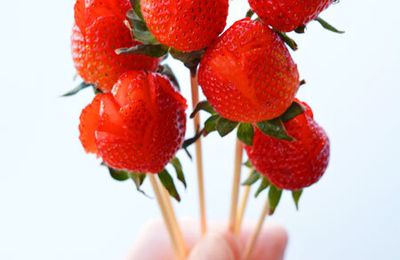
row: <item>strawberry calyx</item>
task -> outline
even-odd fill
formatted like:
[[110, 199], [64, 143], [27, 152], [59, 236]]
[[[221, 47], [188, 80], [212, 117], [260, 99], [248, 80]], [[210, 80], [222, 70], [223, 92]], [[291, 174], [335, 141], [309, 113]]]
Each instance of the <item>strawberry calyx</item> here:
[[[252, 20], [254, 20], [258, 21], [264, 24], [272, 29], [281, 39], [288, 47], [294, 51], [298, 50], [298, 46], [294, 39], [293, 39], [287, 35], [287, 33], [281, 31], [266, 24], [258, 17]], [[245, 17], [251, 19], [255, 14], [256, 16], [255, 12], [251, 9], [250, 8], [247, 12]], [[296, 33], [298, 29], [299, 33], [301, 33], [301, 30], [304, 34], [305, 26], [297, 28], [296, 31]]]
[[325, 29], [331, 32], [332, 32], [336, 33], [341, 34], [345, 33], [345, 31], [341, 30], [338, 29], [333, 26], [325, 20], [320, 17], [318, 17], [313, 20], [316, 21]]
[[222, 137], [224, 137], [231, 133], [233, 130], [237, 129], [237, 138], [247, 145], [252, 145], [255, 131], [255, 127], [267, 135], [279, 139], [289, 141], [294, 141], [295, 139], [289, 135], [284, 125], [284, 123], [298, 116], [306, 111], [308, 116], [312, 117], [312, 113], [307, 104], [295, 99], [289, 108], [280, 116], [274, 119], [260, 122], [249, 123], [232, 121], [221, 116], [215, 111], [208, 101], [200, 101], [189, 117], [193, 118], [201, 111], [207, 112], [210, 115], [204, 124], [203, 128], [200, 132], [205, 136], [215, 131]]
[[[242, 184], [242, 186], [251, 186], [255, 185], [259, 182], [258, 187], [254, 195], [256, 199], [260, 194], [267, 190], [268, 190], [268, 195], [269, 207], [270, 207], [269, 211], [269, 215], [273, 215], [278, 207], [282, 194], [284, 190], [277, 187], [270, 182], [267, 177], [261, 174], [252, 166], [250, 161], [247, 161], [244, 165], [250, 169], [250, 173], [246, 180]], [[303, 192], [303, 189], [299, 190], [291, 191], [293, 201], [297, 210], [299, 209], [299, 203], [301, 196]]]
[[[318, 17], [313, 20], [317, 22], [323, 27], [321, 28], [323, 28], [328, 31], [339, 34], [343, 34], [346, 32], [338, 29], [325, 20], [320, 17]], [[306, 25], [301, 25], [293, 31], [299, 34], [304, 34], [307, 28]]]
[[[108, 166], [104, 162], [101, 164], [107, 168], [110, 175], [113, 179], [119, 182], [124, 182], [130, 180], [132, 180], [136, 187], [137, 191], [148, 197], [147, 193], [142, 189], [142, 185], [143, 185], [147, 177], [147, 173], [140, 173], [132, 172], [125, 170], [119, 170]], [[163, 186], [168, 192], [172, 198], [179, 202], [181, 201], [181, 197], [175, 184], [174, 178], [172, 176], [166, 168], [165, 168], [157, 174], [158, 179], [159, 177], [160, 182]], [[184, 188], [187, 189], [187, 183], [183, 169], [182, 165], [178, 157], [174, 157], [168, 164], [172, 167], [176, 174], [176, 179], [181, 182]]]
[[63, 97], [69, 97], [75, 95], [81, 91], [85, 89], [90, 87], [94, 89], [96, 89], [94, 85], [83, 81], [80, 83], [75, 87], [69, 91], [60, 96]]
[[279, 36], [284, 43], [291, 49], [294, 51], [298, 50], [298, 44], [290, 37], [284, 32], [278, 31], [280, 30], [273, 29]]

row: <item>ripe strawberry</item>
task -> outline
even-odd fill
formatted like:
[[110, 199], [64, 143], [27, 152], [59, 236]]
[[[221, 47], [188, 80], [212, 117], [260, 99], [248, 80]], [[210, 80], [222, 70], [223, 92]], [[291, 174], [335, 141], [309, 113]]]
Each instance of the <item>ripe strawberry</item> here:
[[73, 58], [78, 74], [82, 77], [85, 82], [94, 84], [100, 89], [105, 92], [110, 91], [113, 85], [122, 73], [132, 70], [138, 70], [142, 69], [149, 70], [154, 70], [158, 67], [159, 60], [148, 56], [135, 54], [123, 55], [117, 55], [114, 50], [123, 47], [130, 47], [139, 43], [132, 40], [129, 29], [125, 27], [121, 20], [115, 16], [98, 17], [90, 26], [86, 27], [84, 33], [80, 30], [78, 26], [74, 26], [72, 37], [72, 48]]
[[299, 85], [299, 76], [297, 68], [284, 44], [277, 34], [262, 23], [248, 19], [243, 19], [234, 24], [208, 48], [200, 63], [199, 76], [199, 82], [204, 93], [210, 103], [220, 115], [233, 121], [242, 122], [258, 122], [274, 118], [282, 114], [291, 105]]
[[228, 13], [228, 0], [178, 0], [174, 1], [164, 0], [140, 0], [141, 10], [145, 21], [150, 31], [160, 43], [176, 49], [180, 51], [189, 52], [201, 49], [207, 47], [223, 30], [226, 24], [226, 20]]
[[303, 26], [315, 18], [335, 0], [308, 0], [304, 1], [292, 0], [249, 0], [249, 3], [254, 12], [267, 24], [278, 30], [285, 32], [292, 31], [301, 26]]
[[260, 130], [256, 130], [252, 146], [245, 146], [249, 158], [256, 170], [267, 177], [269, 181], [277, 187], [282, 189], [293, 190], [298, 190], [311, 185], [317, 182], [323, 174], [328, 166], [330, 150], [330, 146], [328, 137], [322, 128], [314, 121], [311, 109], [304, 103], [303, 104], [306, 110], [305, 112], [286, 122], [284, 124], [289, 134], [295, 138], [295, 141], [291, 142], [274, 138], [263, 134]]
[[86, 151], [91, 153], [95, 153], [102, 158], [104, 162], [112, 168], [142, 173], [159, 173], [173, 157], [182, 144], [185, 133], [186, 118], [185, 113], [186, 101], [173, 87], [167, 78], [155, 73], [143, 71], [131, 71], [122, 75], [113, 88], [112, 93], [98, 94], [90, 105], [83, 110], [80, 119], [80, 140]]
[[89, 0], [91, 1], [83, 0], [77, 0], [74, 7], [74, 12], [75, 22], [82, 32], [85, 28], [95, 21], [98, 17], [111, 16], [117, 17], [121, 22], [126, 18], [126, 13], [132, 8], [129, 0]]

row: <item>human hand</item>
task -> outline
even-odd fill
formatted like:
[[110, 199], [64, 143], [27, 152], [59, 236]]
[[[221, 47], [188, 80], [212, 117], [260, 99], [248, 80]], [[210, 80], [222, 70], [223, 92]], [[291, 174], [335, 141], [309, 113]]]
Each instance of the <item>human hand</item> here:
[[[253, 230], [253, 226], [244, 224], [240, 237], [236, 238], [235, 236], [228, 232], [226, 226], [220, 223], [212, 223], [209, 227], [209, 233], [202, 239], [198, 229], [199, 225], [197, 221], [185, 220], [180, 222], [180, 224], [188, 250], [188, 260], [239, 260], [247, 240]], [[174, 260], [174, 254], [173, 248], [163, 222], [161, 220], [148, 222], [140, 232], [126, 260]], [[281, 226], [267, 222], [260, 234], [252, 255], [252, 260], [283, 260], [284, 254], [288, 239], [286, 231]]]

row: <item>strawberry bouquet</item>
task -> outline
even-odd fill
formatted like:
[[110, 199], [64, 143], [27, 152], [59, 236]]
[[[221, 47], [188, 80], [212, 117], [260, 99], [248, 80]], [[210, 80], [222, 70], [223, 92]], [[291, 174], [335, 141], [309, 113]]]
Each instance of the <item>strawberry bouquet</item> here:
[[[151, 184], [172, 242], [177, 259], [184, 259], [188, 254], [170, 196], [180, 202], [180, 196], [175, 185], [174, 178], [166, 168], [169, 163], [176, 172], [176, 178], [186, 186], [186, 180], [180, 159], [176, 156], [177, 150], [184, 149], [191, 159], [188, 147], [194, 144], [198, 186], [201, 230], [204, 235], [207, 231], [204, 178], [202, 152], [202, 139], [214, 132], [223, 137], [235, 131], [237, 136], [230, 212], [228, 229], [234, 234], [239, 234], [252, 184], [259, 183], [256, 196], [268, 189], [264, 207], [257, 225], [244, 250], [243, 259], [250, 259], [255, 242], [267, 215], [272, 215], [277, 207], [283, 191], [290, 191], [297, 207], [303, 189], [317, 182], [325, 172], [329, 161], [329, 138], [315, 120], [311, 108], [304, 102], [296, 98], [296, 94], [305, 81], [300, 79], [297, 67], [288, 49], [297, 50], [297, 45], [286, 32], [304, 33], [309, 21], [318, 21], [325, 29], [342, 34], [318, 15], [334, 2], [334, 0], [249, 0], [250, 8], [245, 17], [225, 30], [229, 4], [227, 0], [180, 0], [176, 1], [158, 0], [77, 0], [74, 7], [75, 23], [72, 33], [72, 51], [75, 67], [83, 82], [64, 96], [73, 95], [85, 88], [93, 88], [95, 95], [92, 102], [82, 110], [79, 127], [81, 143], [86, 152], [95, 154], [109, 170], [111, 176], [118, 181], [132, 179], [136, 185], [137, 190], [143, 192], [141, 186], [148, 179]], [[194, 125], [195, 135], [185, 140], [187, 124], [187, 100], [181, 94], [177, 77], [169, 65], [167, 57], [181, 61], [188, 69], [191, 80], [192, 104], [193, 110], [189, 116]], [[249, 168], [250, 175], [244, 182], [243, 196], [239, 204], [241, 169], [243, 164]], [[199, 101], [199, 86], [206, 97], [205, 101]], [[208, 114], [207, 120], [200, 120], [200, 112]], [[244, 151], [249, 159], [246, 163], [243, 159]]]

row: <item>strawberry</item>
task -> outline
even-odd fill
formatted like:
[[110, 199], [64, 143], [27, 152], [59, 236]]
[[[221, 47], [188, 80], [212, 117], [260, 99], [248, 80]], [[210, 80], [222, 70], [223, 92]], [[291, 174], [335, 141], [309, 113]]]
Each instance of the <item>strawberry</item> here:
[[160, 43], [184, 52], [189, 52], [202, 49], [208, 46], [223, 30], [226, 24], [226, 20], [228, 13], [228, 0], [178, 0], [174, 1], [164, 0], [140, 0], [142, 14], [149, 30]]
[[173, 87], [167, 78], [155, 73], [143, 71], [131, 71], [122, 75], [114, 86], [111, 93], [97, 95], [92, 102], [82, 112], [80, 119], [80, 141], [87, 152], [94, 153], [101, 157], [106, 164], [115, 169], [125, 170], [138, 173], [159, 173], [173, 157], [182, 144], [185, 133], [186, 118], [185, 113], [186, 101]]
[[307, 0], [303, 1], [293, 0], [249, 0], [249, 3], [254, 12], [262, 19], [262, 21], [276, 29], [284, 32], [288, 32], [305, 25], [310, 21], [314, 19], [335, 0]]
[[284, 123], [285, 127], [289, 134], [295, 138], [295, 141], [289, 141], [277, 139], [264, 134], [260, 130], [256, 129], [252, 146], [245, 146], [249, 159], [258, 172], [267, 177], [272, 184], [281, 189], [294, 190], [298, 190], [316, 183], [324, 173], [328, 165], [330, 150], [330, 146], [328, 137], [322, 128], [314, 121], [312, 112], [308, 105], [302, 102], [305, 112]]
[[204, 93], [210, 103], [221, 116], [233, 121], [253, 123], [271, 119], [280, 115], [289, 107], [293, 100], [299, 85], [299, 76], [296, 65], [293, 61], [286, 47], [278, 35], [269, 28], [258, 21], [253, 21], [247, 18], [236, 22], [208, 48], [200, 63], [199, 74], [199, 82]]
[[101, 102], [105, 95], [101, 94], [97, 94], [91, 103], [82, 110], [80, 118], [79, 133], [80, 131], [80, 140], [84, 148], [87, 153], [92, 153], [97, 154], [97, 150], [95, 132], [98, 126], [99, 118], [99, 114]]
[[99, 17], [110, 16], [114, 16], [118, 18], [121, 22], [125, 19], [127, 11], [132, 8], [129, 0], [89, 0], [91, 1], [83, 0], [77, 0], [74, 7], [74, 11], [75, 23], [80, 29], [82, 31]]
[[98, 88], [105, 92], [110, 91], [113, 85], [117, 80], [121, 74], [128, 71], [141, 69], [150, 70], [154, 70], [158, 67], [159, 59], [137, 54], [123, 55], [116, 55], [115, 49], [123, 47], [129, 47], [140, 43], [132, 40], [129, 29], [125, 26], [119, 18], [114, 16], [98, 17], [91, 25], [85, 28], [85, 33], [82, 33], [78, 26], [74, 26], [72, 37], [72, 50], [74, 63], [78, 73], [86, 83], [92, 83]]

